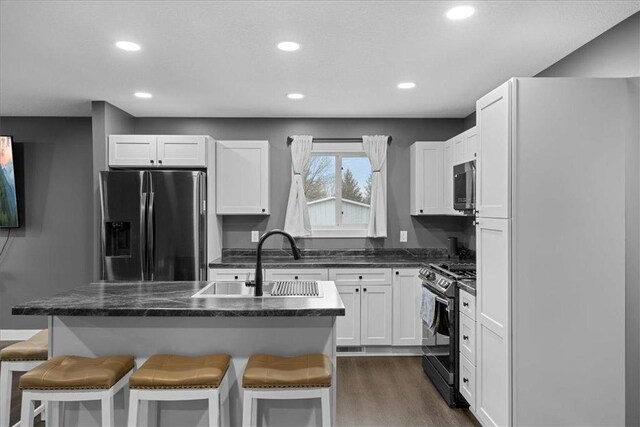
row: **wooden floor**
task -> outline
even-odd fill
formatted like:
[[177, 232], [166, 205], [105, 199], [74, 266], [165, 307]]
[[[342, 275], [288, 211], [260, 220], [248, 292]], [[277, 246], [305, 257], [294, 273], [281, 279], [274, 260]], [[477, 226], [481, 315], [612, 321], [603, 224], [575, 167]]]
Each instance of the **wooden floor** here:
[[[449, 408], [422, 370], [420, 357], [338, 357], [337, 426], [434, 426], [440, 427], [451, 426], [480, 426], [468, 409], [453, 409]], [[20, 410], [20, 392], [18, 388], [18, 376], [14, 374], [11, 410], [11, 426], [18, 421]], [[34, 427], [42, 427], [46, 425], [37, 418]], [[6, 347], [12, 342], [0, 342], [0, 348]]]

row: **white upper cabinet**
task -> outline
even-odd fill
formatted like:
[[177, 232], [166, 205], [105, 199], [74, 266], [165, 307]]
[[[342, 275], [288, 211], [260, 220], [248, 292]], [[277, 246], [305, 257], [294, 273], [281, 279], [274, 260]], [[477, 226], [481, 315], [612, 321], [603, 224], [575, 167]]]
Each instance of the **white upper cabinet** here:
[[207, 167], [206, 153], [208, 141], [212, 141], [211, 137], [200, 135], [109, 135], [109, 155], [108, 164], [112, 167], [194, 167]]
[[109, 135], [108, 148], [109, 157], [108, 162], [109, 166], [149, 167], [154, 167], [157, 161], [156, 150], [156, 137], [152, 135]]
[[444, 142], [415, 142], [410, 149], [411, 160], [410, 169], [410, 215], [446, 214], [444, 199], [444, 178], [443, 174], [444, 162]]
[[203, 136], [175, 135], [177, 136], [170, 135], [166, 136], [157, 136], [157, 161], [159, 166], [172, 167], [206, 167], [206, 153], [207, 137]]
[[420, 312], [422, 299], [422, 283], [418, 276], [419, 269], [395, 269], [393, 276], [393, 340], [392, 342], [394, 346], [414, 346], [421, 345], [422, 339], [422, 325]]
[[453, 140], [450, 140], [444, 143], [443, 161], [444, 165], [443, 175], [444, 189], [444, 211], [454, 215], [458, 212], [453, 209], [453, 189], [454, 185], [453, 166]]
[[476, 186], [476, 208], [478, 217], [510, 218], [511, 165], [510, 161], [511, 151], [511, 123], [510, 98], [511, 82], [507, 82], [478, 100], [476, 105], [478, 136], [478, 152]]
[[452, 164], [455, 165], [474, 160], [476, 158], [477, 148], [477, 129], [475, 126], [448, 141], [451, 142], [453, 149], [453, 155]]
[[269, 142], [265, 140], [257, 141], [217, 141], [217, 213], [233, 215], [247, 214], [252, 215], [266, 215], [270, 214], [269, 203], [269, 181], [270, 177], [269, 162]]

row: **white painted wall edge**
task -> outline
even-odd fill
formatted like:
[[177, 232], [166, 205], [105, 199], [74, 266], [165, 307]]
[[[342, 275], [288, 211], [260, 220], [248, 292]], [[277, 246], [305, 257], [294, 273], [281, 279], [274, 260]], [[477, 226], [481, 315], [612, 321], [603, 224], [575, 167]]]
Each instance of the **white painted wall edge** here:
[[0, 330], [0, 341], [21, 341], [26, 340], [32, 337], [36, 334], [42, 330], [40, 328], [35, 330]]

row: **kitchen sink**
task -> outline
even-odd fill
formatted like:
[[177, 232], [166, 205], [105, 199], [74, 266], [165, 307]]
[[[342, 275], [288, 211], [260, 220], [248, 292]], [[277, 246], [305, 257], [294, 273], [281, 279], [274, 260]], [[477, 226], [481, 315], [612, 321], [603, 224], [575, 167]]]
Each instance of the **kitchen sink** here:
[[[322, 296], [316, 281], [282, 281], [278, 282], [263, 282], [263, 298], [316, 298]], [[245, 282], [239, 282], [212, 282], [192, 296], [192, 298], [254, 298], [255, 287], [246, 286]]]

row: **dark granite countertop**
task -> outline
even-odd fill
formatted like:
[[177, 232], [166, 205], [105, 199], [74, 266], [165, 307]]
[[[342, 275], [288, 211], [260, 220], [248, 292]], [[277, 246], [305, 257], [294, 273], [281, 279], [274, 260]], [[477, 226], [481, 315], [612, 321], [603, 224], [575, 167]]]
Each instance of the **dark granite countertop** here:
[[[264, 250], [262, 260], [264, 268], [358, 268], [362, 267], [369, 268], [417, 268], [432, 263], [451, 261], [447, 256], [446, 249], [435, 248], [431, 249], [381, 249], [359, 250], [303, 250], [301, 260], [295, 260], [287, 250]], [[255, 250], [224, 250], [221, 258], [209, 262], [209, 268], [255, 268]]]
[[149, 316], [244, 317], [309, 316], [344, 316], [345, 308], [333, 282], [320, 282], [322, 295], [314, 298], [299, 297], [259, 298], [190, 298], [210, 282], [99, 282], [79, 287], [66, 292], [17, 305], [12, 308], [12, 314], [17, 315], [93, 316]]

